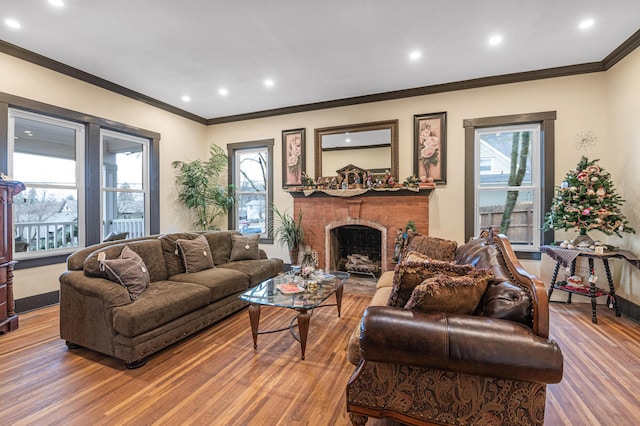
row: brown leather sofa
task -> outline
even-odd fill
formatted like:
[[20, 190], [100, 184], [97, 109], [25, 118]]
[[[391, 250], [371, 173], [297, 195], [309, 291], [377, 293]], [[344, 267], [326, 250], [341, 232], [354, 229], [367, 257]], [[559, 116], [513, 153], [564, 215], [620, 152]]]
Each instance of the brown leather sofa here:
[[407, 424], [481, 425], [526, 424], [543, 424], [547, 384], [561, 382], [563, 371], [563, 356], [556, 342], [548, 339], [549, 325], [548, 302], [542, 282], [522, 269], [505, 235], [484, 234], [455, 250], [455, 263], [472, 265], [479, 269], [489, 269], [494, 277], [487, 287], [476, 310], [470, 315], [415, 311], [386, 305], [391, 289], [392, 273], [387, 273], [380, 278], [376, 292], [349, 344], [348, 359], [358, 365], [346, 386], [347, 410], [353, 425], [364, 425], [369, 417], [394, 419]]

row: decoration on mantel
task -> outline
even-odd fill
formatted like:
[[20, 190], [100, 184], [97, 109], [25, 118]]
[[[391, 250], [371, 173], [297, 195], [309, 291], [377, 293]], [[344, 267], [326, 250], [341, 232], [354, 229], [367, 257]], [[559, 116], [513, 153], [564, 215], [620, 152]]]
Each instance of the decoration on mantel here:
[[331, 177], [319, 177], [315, 182], [304, 170], [301, 175], [302, 186], [298, 187], [294, 186], [286, 189], [290, 192], [303, 192], [307, 196], [318, 191], [334, 196], [350, 197], [360, 195], [370, 191], [395, 191], [406, 189], [417, 192], [421, 189], [434, 189], [436, 185], [433, 178], [411, 176], [407, 177], [403, 183], [399, 184], [388, 171], [375, 173], [350, 164], [336, 171], [338, 175]]
[[587, 231], [598, 230], [607, 235], [615, 234], [620, 237], [622, 232], [635, 233], [634, 229], [629, 226], [628, 221], [622, 212], [621, 207], [624, 201], [620, 195], [616, 193], [610, 174], [597, 164], [598, 160], [588, 160], [587, 156], [582, 156], [576, 168], [568, 172], [562, 184], [556, 188], [556, 194], [553, 198], [550, 211], [545, 215], [544, 230], [561, 229], [568, 230], [577, 229], [581, 234], [571, 242], [571, 247], [566, 243], [566, 248], [575, 248], [595, 250], [595, 245], [592, 239], [587, 235]]

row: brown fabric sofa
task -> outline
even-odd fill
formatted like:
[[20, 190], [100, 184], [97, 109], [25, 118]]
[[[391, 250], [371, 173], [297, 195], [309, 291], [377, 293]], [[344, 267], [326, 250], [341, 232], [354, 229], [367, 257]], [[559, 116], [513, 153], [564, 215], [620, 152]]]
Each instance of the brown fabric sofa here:
[[[233, 246], [232, 235], [241, 235], [234, 231], [215, 231], [203, 233], [177, 233], [99, 244], [82, 249], [67, 258], [67, 270], [60, 277], [60, 335], [70, 348], [83, 347], [124, 360], [130, 369], [144, 365], [148, 356], [247, 306], [239, 297], [240, 293], [283, 271], [282, 259], [268, 259], [264, 251], [259, 250], [259, 259], [229, 261]], [[100, 266], [99, 254], [103, 252], [107, 259], [117, 258], [126, 245], [141, 257], [149, 273], [150, 285], [133, 301], [128, 290], [121, 284], [110, 280]], [[192, 240], [201, 235], [205, 235], [215, 267], [188, 274], [176, 249], [176, 240]]]
[[490, 270], [494, 277], [487, 287], [475, 311], [469, 315], [438, 312], [421, 312], [387, 305], [393, 284], [394, 272], [387, 272], [380, 277], [375, 294], [348, 346], [348, 360], [358, 366], [346, 386], [347, 410], [354, 425], [364, 425], [369, 417], [387, 417], [407, 424], [484, 425], [519, 424], [543, 424], [547, 384], [560, 382], [563, 372], [562, 353], [556, 342], [548, 339], [549, 325], [548, 303], [542, 282], [522, 269], [506, 237], [484, 232], [480, 238], [473, 239], [455, 250], [455, 263], [461, 265], [470, 264], [477, 268]]

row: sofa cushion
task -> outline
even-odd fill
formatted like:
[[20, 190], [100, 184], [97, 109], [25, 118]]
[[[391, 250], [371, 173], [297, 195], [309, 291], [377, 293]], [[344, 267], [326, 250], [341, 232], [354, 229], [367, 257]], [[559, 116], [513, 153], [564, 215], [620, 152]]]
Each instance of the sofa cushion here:
[[192, 240], [188, 239], [178, 239], [176, 242], [176, 247], [182, 259], [186, 273], [192, 273], [197, 272], [214, 267], [214, 263], [210, 248], [208, 241], [204, 235], [201, 235]]
[[106, 259], [101, 262], [110, 280], [119, 283], [127, 289], [132, 300], [137, 299], [140, 294], [145, 291], [150, 282], [149, 274], [146, 266], [141, 257], [126, 245], [117, 259]]
[[115, 233], [117, 232], [111, 232], [107, 235], [103, 241], [104, 242], [109, 242], [127, 239], [129, 232], [127, 231], [123, 232]]
[[160, 243], [155, 239], [143, 239], [135, 241], [129, 240], [125, 243], [114, 244], [105, 246], [94, 251], [86, 257], [83, 267], [84, 272], [86, 276], [103, 278], [108, 279], [106, 271], [102, 270], [99, 259], [100, 253], [104, 253], [105, 259], [115, 259], [120, 256], [125, 246], [127, 246], [141, 257], [148, 270], [149, 276], [151, 282], [165, 280], [167, 276], [164, 259]]
[[456, 241], [422, 235], [420, 234], [413, 234], [408, 239], [402, 252], [401, 261], [405, 256], [409, 252], [413, 251], [421, 253], [433, 259], [450, 262], [454, 262], [455, 258], [457, 245]]
[[181, 239], [184, 240], [193, 240], [201, 234], [184, 232], [182, 233], [174, 233], [162, 235], [158, 237], [161, 245], [168, 277], [185, 272], [184, 264], [176, 248], [176, 241]]
[[383, 287], [387, 287], [391, 288], [393, 285], [394, 270], [390, 270], [383, 273], [382, 273], [378, 279], [376, 286], [376, 290], [379, 289]]
[[427, 262], [403, 262], [397, 265], [394, 273], [393, 286], [388, 305], [391, 306], [404, 307], [410, 298], [414, 288], [425, 280], [438, 274], [443, 274], [453, 276], [460, 276], [465, 275], [475, 269], [470, 265], [458, 265], [453, 263], [435, 260], [431, 260]]
[[218, 267], [193, 273], [184, 273], [171, 276], [169, 280], [183, 284], [197, 284], [209, 290], [209, 303], [213, 303], [226, 297], [242, 291], [246, 291], [249, 287], [249, 278], [246, 274], [234, 270]]
[[128, 337], [136, 336], [153, 329], [200, 308], [206, 306], [209, 302], [209, 292], [207, 288], [198, 284], [186, 283], [179, 283], [171, 281], [160, 281], [151, 283], [145, 292], [140, 295], [138, 299], [127, 305], [113, 308], [113, 327], [116, 332]]
[[457, 277], [439, 274], [425, 280], [419, 285], [415, 287], [405, 308], [425, 312], [436, 311], [449, 313], [472, 314], [478, 305], [492, 277], [486, 270], [475, 270], [466, 275]]
[[494, 281], [490, 282], [476, 310], [475, 314], [480, 316], [510, 320], [532, 327], [532, 318], [531, 309], [532, 303], [530, 295], [524, 290], [510, 282], [506, 281]]
[[241, 272], [249, 277], [249, 286], [254, 286], [269, 278], [273, 277], [282, 272], [284, 264], [282, 259], [275, 258], [270, 259], [250, 260], [245, 260], [235, 261], [217, 265], [218, 268], [222, 268], [229, 269]]
[[529, 293], [517, 285], [513, 284], [511, 275], [498, 248], [489, 238], [473, 238], [463, 245], [459, 247], [456, 253], [456, 262], [472, 264], [477, 268], [487, 269], [493, 274], [494, 280], [490, 282], [476, 311], [475, 315], [512, 320], [531, 327], [533, 322], [531, 311], [532, 302]]
[[248, 260], [256, 260], [260, 259], [259, 242], [260, 234], [253, 234], [251, 235], [232, 235], [232, 248], [229, 260], [231, 261]]
[[236, 231], [211, 231], [204, 234], [208, 241], [212, 252], [215, 265], [228, 262], [231, 254], [232, 246], [232, 235], [241, 235]]
[[[88, 256], [97, 250], [102, 248], [116, 244], [121, 244], [125, 241], [117, 241], [113, 242], [105, 242], [88, 246], [80, 249], [71, 254], [67, 258], [67, 270], [84, 270], [84, 264]], [[143, 240], [153, 240], [157, 239], [157, 235], [147, 236], [127, 239], [125, 243], [130, 243]]]
[[497, 246], [491, 241], [484, 238], [474, 238], [457, 249], [456, 254], [455, 262], [459, 264], [469, 264], [478, 269], [487, 269], [491, 271], [494, 277], [498, 280], [510, 281], [510, 275], [506, 266], [503, 258]]

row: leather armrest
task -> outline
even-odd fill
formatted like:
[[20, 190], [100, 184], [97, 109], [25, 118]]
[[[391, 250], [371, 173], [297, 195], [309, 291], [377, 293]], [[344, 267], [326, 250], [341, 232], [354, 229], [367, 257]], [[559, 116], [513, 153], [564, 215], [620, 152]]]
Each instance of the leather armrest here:
[[385, 306], [369, 306], [364, 314], [360, 336], [360, 354], [363, 359], [378, 362], [387, 362], [447, 370], [465, 373], [543, 383], [557, 383], [562, 379], [563, 359], [561, 351], [556, 342], [536, 335], [526, 326], [511, 321], [491, 318], [441, 313], [425, 313]]

